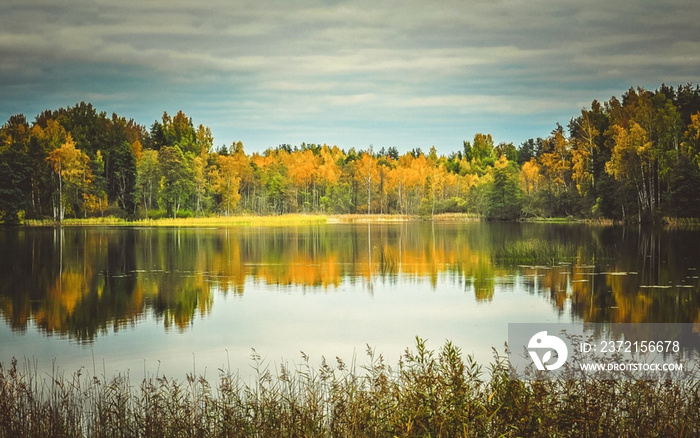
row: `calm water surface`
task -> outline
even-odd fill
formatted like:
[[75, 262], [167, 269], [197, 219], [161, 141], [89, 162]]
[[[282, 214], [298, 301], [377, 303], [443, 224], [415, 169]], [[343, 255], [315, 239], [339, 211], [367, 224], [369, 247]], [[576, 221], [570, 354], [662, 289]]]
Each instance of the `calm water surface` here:
[[635, 228], [543, 224], [431, 223], [412, 222], [397, 224], [334, 224], [304, 227], [256, 228], [81, 228], [0, 230], [0, 362], [7, 363], [14, 357], [33, 360], [42, 372], [57, 368], [70, 373], [81, 367], [98, 374], [128, 372], [137, 378], [157, 372], [180, 378], [192, 371], [214, 377], [222, 367], [249, 375], [252, 347], [272, 366], [283, 361], [299, 363], [302, 350], [315, 362], [338, 357], [363, 363], [367, 344], [383, 355], [391, 366], [397, 362], [404, 348], [413, 346], [416, 335], [428, 339], [428, 346], [438, 349], [448, 338], [485, 365], [492, 359], [491, 346], [503, 353], [508, 322], [700, 322], [700, 230], [642, 230]]

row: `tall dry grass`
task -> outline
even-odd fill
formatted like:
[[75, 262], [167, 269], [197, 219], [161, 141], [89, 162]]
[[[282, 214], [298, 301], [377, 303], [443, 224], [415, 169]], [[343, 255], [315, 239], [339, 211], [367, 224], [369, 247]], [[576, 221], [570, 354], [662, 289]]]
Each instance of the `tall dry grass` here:
[[[271, 216], [238, 215], [232, 216], [188, 217], [147, 219], [129, 220], [115, 217], [75, 219], [66, 219], [60, 224], [64, 226], [134, 226], [163, 227], [201, 227], [224, 226], [294, 226], [320, 224], [328, 222], [328, 216], [317, 214], [285, 214], [287, 215]], [[46, 220], [26, 220], [23, 225], [32, 226], [54, 226], [58, 224], [54, 221]]]
[[221, 369], [217, 384], [213, 386], [204, 378], [188, 374], [183, 382], [156, 375], [134, 385], [127, 375], [108, 379], [77, 373], [69, 377], [57, 374], [43, 378], [35, 374], [31, 365], [20, 366], [16, 361], [0, 369], [0, 437], [697, 437], [700, 433], [700, 392], [697, 381], [511, 381], [504, 357], [498, 355], [486, 371], [449, 342], [437, 351], [429, 350], [423, 340], [418, 339], [414, 349], [407, 350], [397, 365], [391, 367], [369, 347], [365, 365], [347, 364], [339, 359], [313, 367], [305, 355], [301, 364], [293, 368], [282, 366], [274, 374], [257, 353], [253, 354], [254, 377], [247, 383], [237, 375]]

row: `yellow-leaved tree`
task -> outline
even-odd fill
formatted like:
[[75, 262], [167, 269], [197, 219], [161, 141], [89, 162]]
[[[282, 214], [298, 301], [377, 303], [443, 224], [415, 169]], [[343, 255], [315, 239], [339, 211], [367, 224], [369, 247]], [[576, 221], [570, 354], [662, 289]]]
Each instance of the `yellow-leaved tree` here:
[[219, 155], [217, 159], [219, 167], [214, 174], [214, 189], [221, 197], [221, 207], [226, 216], [230, 215], [237, 205], [240, 199], [239, 187], [241, 179], [237, 173], [237, 161], [233, 156]]
[[593, 157], [597, 150], [596, 138], [599, 134], [599, 132], [589, 117], [587, 112], [583, 111], [580, 123], [575, 124], [577, 136], [572, 140], [573, 146], [571, 153], [572, 169], [572, 178], [580, 195], [586, 196], [595, 184], [593, 169]]
[[654, 197], [654, 188], [652, 176], [652, 170], [654, 158], [651, 152], [652, 146], [648, 133], [640, 124], [632, 121], [628, 129], [616, 124], [611, 129], [614, 142], [611, 159], [606, 164], [606, 172], [618, 180], [633, 187], [637, 194], [636, 198], [638, 206], [639, 221], [643, 215], [651, 214], [655, 210]]
[[355, 162], [356, 172], [356, 179], [367, 191], [367, 214], [371, 214], [371, 204], [372, 192], [379, 179], [379, 171], [377, 165], [378, 160], [373, 156], [371, 151], [363, 153], [360, 159]]
[[88, 156], [80, 150], [75, 148], [75, 143], [70, 134], [68, 134], [65, 141], [62, 146], [52, 151], [47, 158], [54, 171], [58, 178], [58, 182], [57, 199], [54, 200], [54, 218], [59, 221], [63, 220], [66, 213], [75, 213], [79, 204], [83, 199], [82, 194], [86, 192], [93, 179], [93, 175], [90, 166], [90, 160]]

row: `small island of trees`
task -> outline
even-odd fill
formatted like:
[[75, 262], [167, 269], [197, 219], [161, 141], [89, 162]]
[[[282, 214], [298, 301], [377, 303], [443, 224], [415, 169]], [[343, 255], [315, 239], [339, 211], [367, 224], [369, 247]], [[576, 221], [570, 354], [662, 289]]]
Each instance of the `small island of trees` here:
[[496, 143], [490, 134], [479, 133], [449, 155], [439, 155], [433, 146], [424, 152], [419, 146], [402, 154], [394, 147], [345, 150], [325, 144], [282, 145], [247, 155], [241, 142], [216, 147], [209, 127], [197, 125], [181, 110], [173, 117], [166, 112], [148, 128], [126, 118], [97, 111], [92, 104], [83, 102], [68, 108], [43, 111], [31, 124], [23, 114], [12, 115], [0, 130], [0, 221], [9, 224], [31, 219], [62, 221], [66, 217], [118, 216], [132, 219], [246, 214], [323, 213], [331, 214], [372, 213], [428, 216], [448, 212], [466, 212], [490, 219], [509, 220], [537, 217], [568, 217], [654, 223], [664, 217], [700, 217], [700, 86], [690, 84], [674, 87], [663, 85], [656, 91], [631, 88], [620, 97], [602, 103], [595, 100], [565, 127], [557, 123], [548, 138], [528, 139], [516, 147], [513, 143]]

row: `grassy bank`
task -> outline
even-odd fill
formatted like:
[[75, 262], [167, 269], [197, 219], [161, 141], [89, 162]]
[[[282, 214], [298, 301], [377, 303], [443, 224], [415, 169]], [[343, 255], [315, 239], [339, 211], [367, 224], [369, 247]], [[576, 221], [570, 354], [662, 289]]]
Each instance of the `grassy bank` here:
[[[181, 218], [168, 218], [129, 220], [113, 217], [76, 219], [66, 219], [59, 224], [62, 226], [137, 226], [160, 227], [200, 227], [223, 226], [276, 226], [318, 224], [328, 222], [329, 216], [323, 215], [288, 214], [276, 216], [258, 216], [248, 215], [203, 217]], [[46, 220], [26, 220], [24, 226], [58, 226], [57, 222]]]
[[[282, 226], [289, 225], [296, 226], [301, 225], [331, 223], [386, 223], [425, 220], [439, 222], [478, 222], [486, 219], [478, 215], [467, 213], [444, 213], [428, 216], [393, 214], [340, 214], [336, 215], [316, 214], [297, 214], [278, 215], [247, 215], [167, 218], [129, 220], [116, 217], [70, 218], [60, 223], [61, 226], [150, 226], [177, 227], [246, 226]], [[551, 224], [581, 224], [609, 226], [624, 223], [608, 219], [583, 219], [571, 217], [553, 218], [525, 218], [521, 222]], [[689, 228], [700, 226], [700, 219], [690, 218], [667, 218], [663, 219], [662, 223], [668, 227]], [[60, 224], [52, 220], [36, 220], [30, 219], [23, 222], [24, 226], [39, 227], [52, 227]]]
[[[200, 227], [223, 226], [291, 226], [332, 223], [375, 223], [400, 222], [420, 220], [420, 216], [408, 215], [380, 214], [357, 214], [335, 215], [311, 214], [287, 214], [274, 216], [261, 216], [247, 215], [182, 218], [169, 218], [129, 220], [113, 217], [102, 217], [79, 219], [66, 219], [59, 225], [64, 226], [127, 226]], [[478, 216], [466, 214], [442, 214], [427, 218], [436, 221], [476, 221], [480, 220]], [[44, 226], [57, 226], [56, 221], [46, 220], [26, 220], [24, 225], [37, 227]]]
[[283, 366], [274, 373], [254, 354], [255, 377], [248, 382], [222, 370], [215, 387], [204, 378], [188, 375], [183, 382], [158, 376], [133, 384], [126, 375], [108, 379], [80, 375], [40, 377], [15, 362], [0, 369], [0, 437], [56, 436], [67, 437], [408, 437], [691, 437], [700, 434], [700, 392], [697, 382], [689, 381], [535, 381], [527, 382], [510, 380], [504, 359], [498, 356], [487, 372], [448, 342], [437, 352], [428, 350], [424, 342], [419, 339], [415, 348], [407, 351], [396, 366], [390, 367], [369, 348], [365, 365], [346, 364], [339, 360], [313, 368], [306, 357], [294, 370]]

